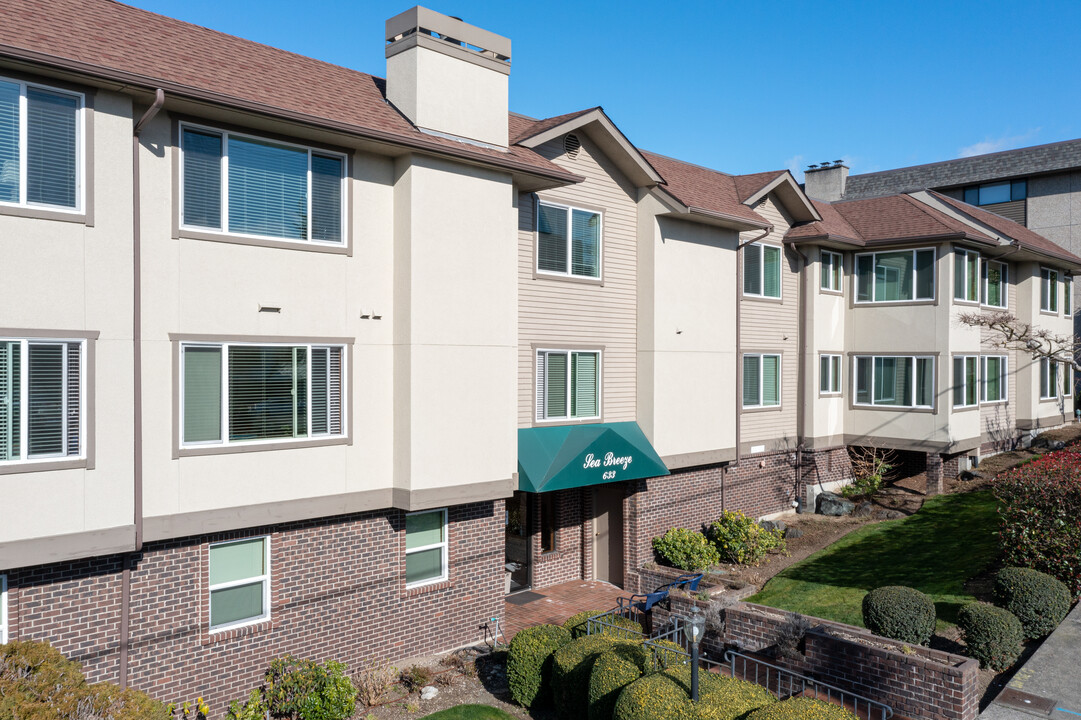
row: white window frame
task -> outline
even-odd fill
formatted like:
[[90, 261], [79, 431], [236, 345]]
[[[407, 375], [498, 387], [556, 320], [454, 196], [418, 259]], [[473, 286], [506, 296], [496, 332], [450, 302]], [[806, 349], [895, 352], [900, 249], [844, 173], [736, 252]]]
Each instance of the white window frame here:
[[[745, 278], [742, 283], [742, 295], [746, 297], [780, 300], [783, 296], [783, 280], [784, 274], [783, 270], [784, 254], [783, 247], [774, 243], [754, 242], [745, 246], [744, 250], [749, 247], [761, 247], [761, 258], [759, 276], [760, 293], [747, 292]], [[778, 249], [778, 295], [765, 295], [765, 251], [767, 247]], [[746, 252], [742, 252], [740, 260], [744, 276], [746, 273]]]
[[[956, 354], [952, 356], [951, 371], [951, 406], [956, 409], [963, 409], [976, 407], [980, 404], [983, 380], [983, 363], [979, 355]], [[974, 401], [970, 403], [966, 402], [967, 388], [964, 375], [967, 370], [967, 365], [969, 360], [974, 360], [976, 369]], [[962, 402], [957, 404], [955, 392], [960, 383], [962, 390]], [[961, 360], [962, 370], [962, 377], [958, 378], [956, 374], [956, 362]]]
[[[1059, 370], [1059, 361], [1045, 357], [1041, 357], [1039, 370], [1040, 398], [1041, 401], [1058, 399], [1061, 385], [1061, 380]], [[1044, 382], [1045, 373], [1044, 368], [1046, 366], [1046, 373], [1047, 383]]]
[[[933, 303], [937, 297], [938, 250], [934, 247], [917, 247], [911, 248], [884, 249], [872, 252], [859, 253], [854, 256], [852, 277], [853, 281], [853, 302], [860, 305], [883, 304], [902, 304]], [[874, 258], [879, 254], [890, 254], [908, 252], [912, 254], [912, 272], [913, 298], [906, 300], [875, 300], [877, 284], [875, 280], [873, 269], [877, 264]], [[916, 297], [916, 293], [918, 272], [916, 266], [916, 253], [923, 251], [929, 251], [933, 253], [932, 268], [932, 297]], [[872, 256], [872, 271], [871, 290], [872, 300], [859, 300], [859, 257]], [[882, 357], [901, 357], [899, 356], [878, 356]]]
[[[271, 578], [272, 574], [271, 561], [271, 537], [266, 535], [228, 540], [209, 544], [207, 555], [207, 576], [208, 580], [207, 611], [207, 619], [210, 631], [214, 633], [261, 623], [267, 621], [271, 614]], [[252, 541], [261, 539], [264, 544], [264, 562], [265, 574], [214, 585], [209, 584], [211, 557], [211, 548]], [[259, 616], [215, 626], [211, 624], [212, 601], [213, 591], [252, 584], [257, 581], [263, 582], [263, 613]]]
[[7, 574], [0, 574], [0, 645], [6, 644], [9, 639], [9, 620], [8, 599]]
[[[1005, 262], [984, 258], [981, 261], [981, 296], [980, 301], [982, 306], [1000, 309], [1008, 308], [1009, 278], [1009, 265]], [[1002, 304], [998, 305], [992, 304], [988, 301], [990, 284], [989, 277], [990, 265], [993, 263], [999, 265], [1001, 269], [1001, 280], [1002, 290], [1001, 294]]]
[[[843, 254], [828, 250], [822, 249], [820, 252], [820, 291], [835, 293], [843, 293], [844, 279], [844, 267]], [[829, 272], [827, 272], [825, 261], [828, 256], [830, 260]]]
[[[20, 407], [23, 415], [20, 419], [20, 446], [21, 458], [12, 460], [0, 461], [0, 467], [15, 465], [29, 465], [35, 463], [87, 459], [86, 441], [87, 389], [87, 340], [78, 338], [24, 337], [0, 337], [0, 342], [20, 342]], [[62, 383], [62, 409], [63, 429], [62, 433], [63, 451], [57, 454], [29, 456], [29, 407], [30, 378], [29, 347], [31, 345], [61, 345], [63, 349], [62, 363], [66, 374], [68, 367], [70, 344], [79, 344], [79, 426], [78, 430], [79, 452], [76, 456], [67, 454], [70, 436], [68, 425], [69, 417], [69, 406], [68, 383]]]
[[[603, 417], [603, 408], [602, 404], [603, 392], [603, 350], [597, 349], [537, 348], [534, 354], [534, 370], [536, 383], [534, 388], [535, 418], [538, 423], [564, 423], [597, 420]], [[572, 377], [572, 362], [570, 357], [575, 354], [595, 354], [597, 358], [597, 415], [572, 417], [570, 413], [571, 400], [573, 395], [571, 387]], [[538, 358], [542, 354], [563, 354], [567, 355], [566, 370], [566, 401], [565, 406], [566, 412], [563, 416], [553, 417], [547, 416], [547, 358], [545, 362], [545, 373], [542, 381], [540, 375]], [[543, 404], [537, 396], [536, 388], [542, 382], [544, 389], [544, 399]]]
[[[432, 509], [406, 513], [406, 517], [437, 512], [442, 514], [442, 542], [410, 549], [406, 547], [403, 562], [403, 578], [405, 571], [405, 565], [407, 561], [408, 555], [441, 547], [441, 558], [442, 572], [440, 576], [406, 584], [406, 590], [448, 581], [449, 577], [449, 533], [448, 512], [447, 508], [435, 508]], [[406, 528], [406, 545], [408, 544], [408, 532]]]
[[[535, 251], [534, 270], [539, 275], [564, 278], [575, 278], [592, 282], [599, 282], [603, 281], [604, 212], [596, 209], [577, 206], [546, 200], [536, 197], [534, 204], [534, 221]], [[539, 227], [540, 217], [539, 210], [542, 205], [552, 208], [565, 210], [567, 215], [566, 225], [567, 229], [566, 248], [567, 268], [565, 272], [559, 272], [540, 268], [540, 236]], [[598, 219], [597, 262], [597, 276], [573, 274], [573, 235], [572, 228], [573, 214], [575, 210], [596, 215]]]
[[[957, 275], [958, 269], [954, 267], [954, 285], [953, 298], [955, 303], [977, 305], [981, 303], [981, 291], [985, 279], [981, 278], [984, 260], [978, 251], [962, 248], [955, 248], [953, 254], [954, 263], [961, 262], [963, 275], [961, 290], [962, 296], [958, 298]], [[968, 298], [967, 292], [971, 278], [969, 276], [969, 256], [974, 256], [976, 260], [977, 281], [975, 298]]]
[[[219, 342], [182, 342], [180, 346], [179, 375], [178, 383], [179, 387], [179, 418], [177, 429], [181, 448], [231, 447], [247, 445], [270, 445], [284, 443], [319, 443], [327, 439], [348, 437], [348, 351], [347, 346], [339, 343], [244, 342], [223, 341]], [[238, 346], [306, 348], [308, 361], [306, 423], [308, 434], [302, 437], [286, 437], [231, 441], [228, 422], [229, 408], [229, 348]], [[184, 437], [185, 401], [184, 385], [186, 356], [185, 349], [192, 347], [219, 348], [222, 354], [221, 402], [221, 441], [186, 441]], [[341, 433], [329, 433], [315, 434], [311, 433], [312, 421], [312, 379], [311, 366], [312, 350], [323, 348], [341, 349]]]
[[[6, 201], [0, 202], [0, 206], [7, 207], [36, 208], [73, 214], [83, 214], [85, 206], [85, 123], [86, 98], [84, 93], [33, 82], [27, 82], [0, 75], [0, 82], [20, 85], [19, 108], [20, 106], [19, 149], [20, 176], [19, 181], [19, 201], [15, 202]], [[75, 190], [76, 205], [73, 207], [43, 203], [27, 202], [28, 110], [27, 88], [33, 88], [77, 98], [76, 122], [75, 169], [76, 167]]]
[[[1058, 305], [1059, 295], [1058, 291], [1059, 277], [1062, 273], [1058, 269], [1042, 266], [1040, 268], [1040, 311], [1045, 313], [1058, 314], [1059, 310]], [[1053, 282], [1050, 277], [1053, 272], [1055, 278]]]
[[[295, 244], [302, 246], [311, 245], [330, 247], [346, 247], [348, 235], [348, 185], [349, 169], [348, 156], [342, 153], [313, 146], [295, 143], [188, 122], [180, 122], [178, 135], [179, 155], [179, 180], [177, 190], [179, 198], [179, 229], [188, 231]], [[307, 209], [307, 239], [300, 239], [238, 232], [229, 230], [229, 141], [230, 137], [307, 151]], [[222, 139], [222, 154], [220, 170], [221, 188], [221, 228], [184, 224], [184, 206], [185, 202], [184, 183], [184, 133], [187, 129], [220, 135]], [[341, 212], [341, 238], [337, 241], [312, 239], [312, 153], [320, 155], [339, 158], [342, 162], [342, 174], [339, 185]]]
[[[758, 394], [758, 403], [753, 405], [742, 404], [743, 409], [757, 409], [766, 408], [773, 409], [783, 407], [783, 359], [781, 353], [743, 353], [740, 368], [742, 373], [743, 363], [746, 358], [753, 357], [758, 358], [759, 375]], [[763, 405], [764, 385], [764, 376], [763, 367], [765, 357], [777, 357], [777, 404]], [[742, 376], [739, 390], [742, 403], [743, 393], [743, 384], [745, 380]]]
[[[933, 409], [935, 396], [936, 368], [935, 356], [929, 355], [887, 355], [860, 354], [852, 356], [851, 377], [852, 406], [857, 407], [901, 411], [912, 409]], [[875, 370], [875, 359], [911, 359], [913, 363], [913, 372], [912, 395], [909, 399], [909, 404], [903, 405], [890, 405], [874, 402]], [[931, 405], [916, 405], [916, 397], [918, 393], [918, 360], [927, 360], [931, 362], [931, 370], [932, 386], [930, 394], [932, 401]], [[872, 402], [866, 403], [858, 401], [858, 360], [865, 358], [871, 359], [870, 397]]]
[[[1008, 402], [1009, 390], [1009, 379], [1008, 356], [1004, 355], [982, 355], [980, 361], [980, 387], [979, 396], [981, 404], [998, 404]], [[1001, 375], [1000, 384], [1000, 390], [1002, 397], [996, 400], [990, 400], [986, 398], [987, 378], [987, 361], [992, 358], [999, 358]]]
[[[841, 368], [843, 363], [841, 354], [820, 354], [820, 361], [819, 375], [820, 383], [820, 395], [841, 395], [843, 386], [842, 381], [843, 372]], [[828, 380], [829, 384], [828, 388], [821, 388], [822, 370], [822, 363], [826, 363], [828, 367]]]

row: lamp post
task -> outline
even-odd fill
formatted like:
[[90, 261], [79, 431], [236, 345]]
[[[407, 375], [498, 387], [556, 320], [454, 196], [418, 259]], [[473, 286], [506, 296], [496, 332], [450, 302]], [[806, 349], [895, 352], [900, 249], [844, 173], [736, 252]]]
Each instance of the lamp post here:
[[698, 687], [699, 657], [699, 643], [704, 635], [705, 623], [704, 617], [701, 615], [698, 607], [694, 607], [691, 617], [684, 617], [683, 631], [686, 638], [691, 644], [691, 700], [697, 702], [699, 698]]

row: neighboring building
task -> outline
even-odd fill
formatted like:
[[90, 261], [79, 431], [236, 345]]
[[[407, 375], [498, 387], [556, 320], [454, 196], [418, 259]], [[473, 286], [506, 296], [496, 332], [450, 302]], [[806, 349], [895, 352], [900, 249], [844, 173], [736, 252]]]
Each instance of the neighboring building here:
[[733, 176], [637, 149], [599, 107], [538, 121], [507, 112], [510, 40], [419, 7], [386, 21], [386, 81], [105, 0], [17, 1], [0, 26], [0, 497], [10, 513], [0, 532], [0, 639], [48, 639], [83, 665], [90, 679], [126, 682], [170, 701], [206, 697], [216, 712], [254, 686], [270, 659], [286, 653], [348, 663], [436, 652], [476, 641], [513, 590], [597, 577], [637, 591], [653, 538], [673, 526], [699, 527], [730, 507], [758, 517], [790, 511], [819, 489], [850, 477], [847, 446], [868, 443], [925, 456], [932, 476], [1071, 417], [1063, 368], [988, 349], [977, 332], [954, 322], [962, 308], [1004, 307], [1062, 328], [1078, 258], [1023, 227], [930, 191], [833, 204], [810, 200], [787, 171]]

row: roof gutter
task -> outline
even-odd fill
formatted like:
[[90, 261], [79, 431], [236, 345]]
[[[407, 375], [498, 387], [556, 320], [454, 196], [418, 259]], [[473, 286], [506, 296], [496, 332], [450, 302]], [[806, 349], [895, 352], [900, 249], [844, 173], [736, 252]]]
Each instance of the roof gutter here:
[[736, 246], [735, 321], [736, 390], [734, 406], [735, 418], [735, 457], [733, 463], [738, 466], [741, 460], [742, 377], [743, 373], [741, 333], [741, 319], [742, 311], [741, 307], [743, 279], [743, 267], [741, 250], [748, 245], [763, 240], [775, 229], [772, 224], [766, 227], [761, 234]]
[[134, 443], [133, 480], [135, 541], [133, 552], [125, 556], [123, 563], [119, 652], [119, 682], [122, 689], [127, 687], [130, 637], [131, 585], [132, 569], [143, 546], [143, 444], [141, 326], [141, 274], [140, 139], [141, 133], [146, 124], [157, 115], [165, 102], [165, 93], [161, 88], [155, 90], [155, 100], [134, 126], [132, 140], [132, 197], [133, 313], [133, 429]]
[[364, 127], [276, 107], [271, 105], [237, 98], [223, 94], [159, 80], [138, 74], [6, 45], [0, 45], [0, 54], [18, 60], [47, 65], [60, 69], [110, 80], [148, 90], [162, 89], [174, 96], [231, 107], [319, 128], [331, 130], [378, 142], [411, 148], [546, 179], [567, 183], [583, 182], [585, 178], [565, 171], [541, 169], [510, 157], [495, 157], [443, 144], [420, 133], [413, 137]]

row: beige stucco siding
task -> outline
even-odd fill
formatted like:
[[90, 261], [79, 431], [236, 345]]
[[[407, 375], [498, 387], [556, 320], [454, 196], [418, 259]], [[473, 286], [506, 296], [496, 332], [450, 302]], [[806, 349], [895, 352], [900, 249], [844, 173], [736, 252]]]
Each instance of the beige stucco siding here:
[[[779, 409], [745, 410], [741, 413], [740, 441], [744, 451], [763, 444], [766, 451], [797, 446], [796, 432], [798, 361], [798, 316], [799, 260], [791, 251], [783, 251], [781, 266], [781, 301], [743, 296], [740, 288], [740, 338], [742, 354], [781, 353], [781, 404]], [[775, 227], [761, 243], [781, 246], [784, 234], [792, 224], [792, 218], [772, 194], [755, 211]], [[761, 235], [760, 231], [741, 233], [741, 243]], [[742, 405], [742, 390], [737, 387], [738, 396]]]
[[[846, 303], [850, 293], [847, 282], [851, 272], [851, 254], [842, 254], [844, 268], [841, 294], [821, 289], [822, 266], [821, 259], [822, 248], [807, 246], [804, 250], [810, 264], [806, 297], [809, 306], [807, 314], [806, 381], [804, 397], [813, 409], [805, 432], [816, 447], [843, 443], [845, 412], [851, 392], [850, 364], [846, 355]], [[841, 355], [840, 395], [822, 394], [820, 382], [820, 357], [826, 355]]]
[[[131, 145], [132, 105], [128, 97], [100, 90], [93, 97], [92, 148], [93, 227], [82, 223], [12, 216], [0, 208], [0, 235], [5, 270], [0, 287], [0, 327], [17, 337], [37, 331], [57, 331], [58, 338], [75, 338], [75, 334], [97, 334], [92, 343], [96, 370], [90, 374], [84, 365], [88, 405], [92, 405], [97, 420], [92, 426], [84, 416], [84, 444], [93, 456], [92, 468], [28, 472], [32, 464], [10, 465], [0, 477], [0, 497], [7, 512], [0, 528], [0, 544], [50, 535], [85, 533], [130, 526], [133, 522], [132, 385]], [[0, 567], [11, 564], [4, 548], [0, 547]]]
[[607, 422], [636, 420], [636, 189], [582, 131], [578, 133], [582, 147], [573, 160], [564, 154], [562, 136], [539, 147], [538, 152], [570, 171], [585, 177], [585, 182], [539, 193], [541, 199], [602, 212], [602, 283], [582, 282], [574, 278], [555, 278], [535, 273], [535, 195], [520, 194], [518, 204], [518, 426], [529, 427], [535, 422], [535, 346], [556, 349], [568, 347], [600, 348], [602, 352], [601, 391], [601, 418]]

